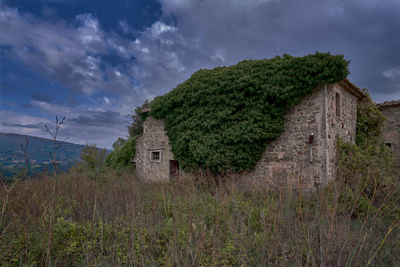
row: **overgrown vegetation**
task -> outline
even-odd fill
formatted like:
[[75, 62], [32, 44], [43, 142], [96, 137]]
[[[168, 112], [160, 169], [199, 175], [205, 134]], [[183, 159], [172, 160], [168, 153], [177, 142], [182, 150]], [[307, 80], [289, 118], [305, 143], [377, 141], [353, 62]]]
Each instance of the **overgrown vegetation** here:
[[[202, 181], [213, 181], [201, 176], [196, 184], [193, 180], [182, 180], [167, 184], [145, 184], [132, 177], [132, 172], [104, 170], [93, 179], [92, 174], [83, 171], [58, 174], [55, 197], [54, 226], [50, 230], [49, 221], [50, 215], [49, 203], [53, 182], [52, 178], [33, 179], [29, 188], [23, 182], [2, 186], [0, 193], [0, 262], [6, 266], [28, 266], [45, 264], [48, 247], [47, 241], [51, 231], [52, 240], [49, 252], [52, 266], [292, 266], [400, 266], [399, 221], [382, 212], [388, 203], [384, 198], [373, 208], [366, 208], [361, 215], [353, 202], [342, 202], [340, 197], [345, 188], [343, 182], [334, 182], [326, 188], [306, 196], [296, 194], [288, 190], [273, 193], [261, 188], [255, 192], [246, 192], [230, 178], [228, 183], [216, 184], [198, 184]], [[373, 198], [365, 198], [366, 206]], [[354, 198], [360, 198], [356, 190]]]
[[146, 100], [141, 106], [136, 107], [132, 116], [132, 123], [128, 127], [129, 136], [127, 140], [122, 138], [118, 138], [113, 144], [113, 150], [106, 158], [106, 165], [115, 169], [119, 170], [125, 168], [131, 169], [134, 168], [134, 164], [132, 161], [134, 158], [136, 150], [135, 145], [137, 139], [143, 132], [143, 125], [144, 119], [141, 114], [142, 109], [150, 107], [150, 101]]
[[[390, 150], [383, 144], [378, 134], [382, 126], [377, 124], [380, 113], [375, 110], [370, 101], [359, 106], [360, 119], [358, 123], [358, 145], [339, 143], [340, 153], [337, 181], [333, 181], [326, 187], [306, 195], [287, 189], [272, 192], [265, 188], [249, 192], [231, 177], [226, 177], [216, 184], [216, 180], [201, 176], [196, 179], [175, 180], [168, 184], [147, 184], [137, 180], [132, 171], [124, 168], [98, 168], [92, 164], [94, 150], [90, 146], [82, 155], [85, 160], [81, 168], [73, 168], [67, 173], [57, 173], [57, 180], [44, 174], [39, 179], [3, 184], [0, 190], [0, 262], [6, 266], [50, 265], [55, 266], [297, 266], [400, 266], [400, 212], [398, 170], [393, 168]], [[132, 158], [135, 139], [131, 138], [113, 151], [113, 157], [108, 158], [115, 166]], [[368, 128], [362, 125], [377, 125]]]
[[134, 113], [131, 118], [132, 118], [132, 123], [133, 124], [129, 125], [128, 130], [130, 137], [134, 137], [139, 135], [143, 133], [143, 125], [144, 119], [141, 114], [143, 109], [151, 107], [150, 106], [151, 101], [147, 99], [142, 105], [135, 108]]
[[355, 212], [359, 215], [365, 215], [369, 209], [377, 209], [381, 202], [388, 203], [383, 208], [383, 213], [387, 216], [397, 220], [400, 219], [400, 202], [399, 171], [395, 166], [391, 149], [385, 145], [382, 135], [384, 124], [386, 119], [373, 102], [367, 91], [365, 91], [366, 97], [363, 101], [358, 103], [357, 113], [356, 140], [356, 144], [344, 143], [340, 139], [338, 143], [339, 153], [339, 167], [338, 178], [344, 185], [345, 190], [341, 194], [341, 200], [344, 206], [355, 205]]
[[340, 55], [332, 55], [328, 53], [318, 53], [301, 57], [294, 57], [287, 55], [264, 60], [248, 60], [229, 67], [219, 67], [212, 70], [200, 70], [192, 75], [190, 79], [179, 85], [166, 95], [158, 97], [151, 103], [150, 115], [164, 120], [166, 130], [173, 152], [181, 167], [187, 170], [208, 169], [215, 173], [222, 173], [228, 169], [235, 171], [252, 169], [260, 158], [266, 145], [280, 136], [283, 130], [284, 116], [289, 108], [297, 104], [304, 96], [312, 93], [313, 89], [321, 85], [333, 83], [345, 79], [349, 73], [348, 68], [348, 62]]
[[358, 102], [357, 109], [356, 139], [356, 144], [361, 147], [367, 146], [371, 144], [382, 144], [383, 142], [382, 136], [384, 124], [386, 120], [384, 116], [379, 110], [375, 104], [372, 100], [367, 90], [368, 89], [364, 89], [365, 98], [361, 101]]
[[[94, 146], [87, 146], [81, 155], [83, 162], [68, 172], [57, 173], [57, 180], [45, 173], [35, 179], [0, 184], [0, 263], [5, 266], [184, 266], [400, 266], [400, 220], [399, 171], [394, 167], [390, 149], [385, 146], [380, 135], [384, 119], [369, 97], [358, 106], [357, 144], [338, 143], [340, 155], [337, 170], [338, 178], [327, 186], [305, 195], [291, 189], [271, 192], [266, 188], [260, 188], [256, 191], [247, 191], [233, 176], [221, 178], [218, 183], [209, 177], [199, 176], [194, 179], [176, 179], [168, 184], [147, 184], [138, 180], [126, 166], [132, 166], [130, 161], [134, 155], [136, 137], [125, 141], [119, 139], [113, 151], [107, 158], [107, 164], [114, 168], [107, 168], [102, 165], [104, 154]], [[315, 55], [323, 58], [328, 55]]]
[[106, 165], [115, 169], [128, 168], [132, 169], [135, 165], [131, 162], [134, 158], [136, 150], [135, 145], [136, 141], [139, 136], [135, 136], [137, 137], [130, 137], [126, 142], [119, 146], [114, 147], [114, 149], [111, 153], [107, 155], [106, 160]]

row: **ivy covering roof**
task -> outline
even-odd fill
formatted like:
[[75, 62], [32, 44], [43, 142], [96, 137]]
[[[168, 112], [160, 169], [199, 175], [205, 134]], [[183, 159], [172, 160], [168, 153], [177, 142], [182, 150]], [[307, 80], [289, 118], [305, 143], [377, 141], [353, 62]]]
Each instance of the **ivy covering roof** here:
[[202, 69], [193, 74], [190, 78], [165, 95], [156, 98], [152, 103], [149, 115], [159, 119], [163, 119], [174, 157], [178, 160], [183, 169], [189, 171], [200, 169], [207, 169], [215, 173], [221, 173], [227, 170], [238, 171], [253, 169], [265, 149], [266, 145], [274, 141], [282, 134], [284, 126], [284, 116], [290, 107], [297, 105], [304, 96], [312, 94], [313, 90], [321, 85], [334, 83], [345, 79], [349, 73], [348, 63], [343, 56], [317, 52], [317, 53], [301, 57], [295, 57], [288, 55], [278, 56], [271, 59], [257, 60], [245, 60], [235, 65], [207, 70]]

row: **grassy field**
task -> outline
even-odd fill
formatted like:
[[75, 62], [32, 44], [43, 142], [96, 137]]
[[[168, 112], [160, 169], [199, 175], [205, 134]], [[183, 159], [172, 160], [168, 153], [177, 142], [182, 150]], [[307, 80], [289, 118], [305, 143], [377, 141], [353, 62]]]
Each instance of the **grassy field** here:
[[[212, 182], [204, 183], [204, 176], [196, 181], [178, 180], [169, 184], [147, 184], [139, 181], [128, 171], [103, 170], [94, 172], [76, 171], [58, 175], [56, 180], [51, 177], [43, 177], [35, 180], [2, 185], [0, 193], [0, 261], [3, 266], [23, 266], [34, 265], [57, 266], [368, 266], [400, 266], [400, 239], [399, 218], [396, 212], [400, 205], [391, 197], [399, 190], [394, 187], [382, 197], [374, 193], [369, 200], [355, 190], [350, 197], [343, 178], [324, 188], [306, 196], [287, 190], [273, 193], [261, 188], [256, 192], [245, 192], [233, 181], [216, 183]], [[376, 192], [383, 190], [376, 186]]]

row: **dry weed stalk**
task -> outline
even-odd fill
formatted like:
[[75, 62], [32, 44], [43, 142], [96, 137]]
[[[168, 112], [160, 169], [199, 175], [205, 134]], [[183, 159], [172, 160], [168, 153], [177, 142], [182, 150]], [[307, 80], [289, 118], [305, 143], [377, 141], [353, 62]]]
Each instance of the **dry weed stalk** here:
[[68, 138], [67, 136], [63, 141], [58, 143], [57, 139], [60, 127], [63, 125], [66, 118], [64, 116], [60, 121], [56, 115], [55, 127], [53, 131], [46, 125], [45, 126], [46, 131], [50, 134], [53, 140], [54, 148], [53, 155], [50, 150], [49, 153], [53, 168], [53, 185], [51, 194], [51, 198], [49, 210], [50, 215], [49, 226], [49, 234], [46, 254], [45, 265], [47, 266], [51, 266], [51, 249], [52, 245], [53, 231], [55, 207], [56, 181], [57, 171], [57, 152], [65, 142]]
[[31, 158], [31, 154], [29, 152], [29, 138], [25, 138], [25, 144], [21, 144], [21, 149], [24, 155], [25, 165], [25, 178], [28, 182], [26, 184], [28, 187], [30, 183], [29, 174], [28, 176], [30, 162]]

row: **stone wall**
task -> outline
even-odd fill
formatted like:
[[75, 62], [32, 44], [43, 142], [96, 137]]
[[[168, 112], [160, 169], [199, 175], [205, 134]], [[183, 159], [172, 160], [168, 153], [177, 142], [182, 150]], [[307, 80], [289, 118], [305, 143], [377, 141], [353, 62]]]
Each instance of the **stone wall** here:
[[[291, 186], [308, 190], [314, 186], [314, 182], [318, 183], [321, 176], [324, 175], [324, 139], [323, 94], [323, 90], [317, 89], [312, 95], [304, 98], [299, 105], [291, 109], [285, 117], [284, 132], [277, 140], [268, 145], [261, 159], [256, 165], [254, 170], [243, 175], [243, 182], [245, 186], [256, 187], [284, 187]], [[310, 135], [313, 135], [313, 143], [309, 145]]]
[[[169, 161], [174, 159], [170, 147], [168, 139], [165, 133], [163, 121], [151, 117], [147, 117], [143, 126], [143, 133], [141, 137], [136, 140], [136, 153], [135, 157], [136, 167], [136, 174], [139, 178], [147, 181], [162, 182], [169, 182]], [[152, 151], [161, 151], [161, 156], [160, 161], [153, 161], [151, 158]]]
[[399, 105], [381, 106], [379, 108], [383, 114], [387, 119], [385, 124], [383, 133], [386, 144], [391, 146], [393, 153], [395, 164], [400, 168], [400, 103]]
[[[336, 144], [338, 135], [347, 142], [355, 142], [357, 107], [357, 98], [338, 84], [317, 88], [312, 95], [304, 98], [299, 105], [291, 109], [285, 117], [284, 133], [275, 141], [267, 146], [265, 152], [253, 171], [243, 175], [243, 182], [251, 187], [294, 187], [303, 191], [311, 190], [317, 185], [323, 185], [336, 177], [336, 169], [337, 153]], [[340, 97], [340, 114], [336, 115], [336, 99], [338, 93]], [[310, 145], [310, 135], [313, 135], [314, 142]]]
[[[335, 178], [337, 171], [337, 137], [339, 137], [346, 142], [355, 143], [357, 112], [357, 103], [358, 99], [338, 84], [331, 85], [328, 85], [327, 96], [328, 110], [327, 114], [328, 124], [327, 149], [328, 153], [328, 161], [329, 163], [326, 177], [329, 179]], [[338, 93], [339, 95], [340, 109], [337, 115], [336, 105], [337, 107], [336, 99]], [[327, 180], [322, 182], [322, 184], [327, 184]]]

